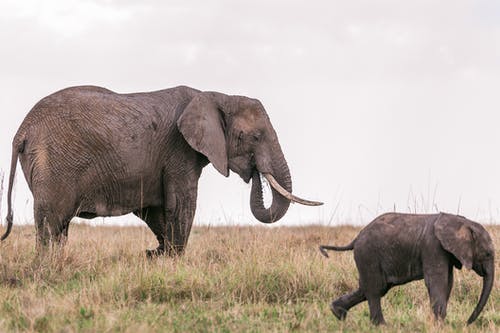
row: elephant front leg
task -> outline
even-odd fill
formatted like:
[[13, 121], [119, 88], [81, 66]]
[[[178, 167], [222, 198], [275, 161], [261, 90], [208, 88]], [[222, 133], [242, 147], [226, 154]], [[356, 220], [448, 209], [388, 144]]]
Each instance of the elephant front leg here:
[[185, 249], [190, 233], [196, 208], [197, 188], [197, 184], [193, 184], [190, 186], [183, 185], [185, 186], [169, 186], [165, 206], [165, 216], [166, 220], [165, 231], [165, 252], [170, 256], [175, 256], [182, 255]]
[[146, 250], [146, 256], [151, 257], [158, 256], [164, 254], [165, 250], [165, 237], [166, 223], [164, 215], [164, 209], [161, 207], [148, 207], [141, 210], [135, 211], [134, 214], [145, 222], [157, 238], [159, 244], [157, 248], [152, 250]]
[[450, 263], [449, 265], [441, 265], [426, 273], [424, 277], [425, 283], [428, 290], [429, 296], [435, 319], [440, 320], [444, 320], [447, 312], [447, 304], [451, 291], [453, 283], [453, 267]]

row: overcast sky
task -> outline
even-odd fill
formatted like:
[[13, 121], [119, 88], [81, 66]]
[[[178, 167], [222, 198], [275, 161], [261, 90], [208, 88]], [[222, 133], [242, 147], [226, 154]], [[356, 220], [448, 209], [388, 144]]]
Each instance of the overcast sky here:
[[[8, 174], [12, 139], [23, 118], [39, 99], [64, 87], [86, 84], [99, 85], [118, 92], [150, 91], [185, 84], [195, 88], [258, 98], [265, 106], [278, 135], [292, 173], [295, 194], [326, 203], [320, 208], [292, 205], [287, 215], [278, 224], [283, 226], [310, 223], [366, 223], [384, 211], [456, 212], [482, 222], [500, 221], [500, 2], [495, 0], [399, 1], [289, 1], [266, 0], [258, 1], [76, 1], [0, 0], [0, 169]], [[234, 223], [260, 225], [252, 216], [248, 205], [250, 188], [235, 173], [226, 179], [209, 166], [204, 169], [200, 182], [196, 224]], [[32, 200], [22, 173], [18, 172], [15, 201], [15, 223], [32, 222]], [[7, 213], [3, 196], [2, 219]]]

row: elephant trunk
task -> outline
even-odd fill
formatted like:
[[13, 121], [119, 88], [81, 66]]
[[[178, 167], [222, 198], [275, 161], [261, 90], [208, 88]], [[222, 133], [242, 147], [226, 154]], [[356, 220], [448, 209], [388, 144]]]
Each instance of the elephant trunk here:
[[467, 322], [468, 325], [472, 323], [478, 317], [486, 303], [490, 295], [493, 286], [494, 278], [494, 262], [492, 259], [488, 265], [483, 278], [483, 285], [481, 294], [477, 305]]
[[[281, 194], [273, 187], [271, 187], [272, 193], [272, 205], [268, 208], [264, 207], [262, 184], [259, 171], [255, 169], [252, 178], [252, 186], [250, 200], [251, 211], [257, 220], [264, 223], [272, 223], [277, 221], [282, 218], [287, 211], [291, 201]], [[290, 173], [286, 162], [283, 157], [279, 163], [272, 168], [277, 171], [273, 172], [273, 177], [288, 193], [292, 193], [292, 183]]]

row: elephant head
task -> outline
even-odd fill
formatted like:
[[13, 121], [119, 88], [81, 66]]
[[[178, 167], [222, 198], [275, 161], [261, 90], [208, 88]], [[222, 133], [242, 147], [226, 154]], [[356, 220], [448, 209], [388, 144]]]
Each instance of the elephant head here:
[[[292, 195], [292, 183], [290, 173], [276, 134], [264, 108], [258, 100], [240, 96], [231, 96], [214, 92], [201, 92], [194, 96], [184, 110], [177, 122], [177, 126], [187, 142], [194, 149], [205, 156], [221, 174], [227, 177], [230, 170], [237, 173], [247, 184], [252, 178], [252, 185], [250, 203], [252, 213], [260, 221], [264, 223], [271, 223], [280, 219], [286, 212], [291, 201], [307, 205], [320, 205], [321, 203], [304, 200]], [[267, 179], [272, 188], [272, 203], [269, 208], [265, 208], [263, 201], [261, 175]]]
[[472, 269], [479, 275], [483, 277], [483, 285], [481, 294], [477, 305], [468, 320], [468, 324], [472, 323], [479, 315], [486, 303], [493, 287], [494, 277], [494, 249], [492, 241], [489, 235], [482, 225], [463, 218], [459, 218], [462, 223], [449, 223], [453, 222], [445, 216], [435, 224], [435, 234], [444, 249], [452, 254], [459, 262], [459, 269], [463, 265], [468, 269]]

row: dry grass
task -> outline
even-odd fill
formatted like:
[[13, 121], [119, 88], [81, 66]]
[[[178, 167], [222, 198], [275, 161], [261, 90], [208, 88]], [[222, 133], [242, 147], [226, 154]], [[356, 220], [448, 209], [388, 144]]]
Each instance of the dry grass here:
[[[34, 227], [16, 227], [0, 250], [0, 331], [37, 331], [41, 332], [104, 331], [234, 332], [238, 331], [269, 332], [294, 331], [379, 331], [370, 325], [366, 302], [352, 309], [345, 322], [338, 322], [328, 310], [330, 300], [357, 287], [357, 274], [351, 252], [333, 253], [330, 259], [323, 258], [317, 249], [320, 243], [348, 243], [360, 229], [349, 227], [328, 228], [324, 227], [274, 228], [225, 227], [194, 228], [186, 254], [179, 259], [163, 258], [147, 260], [143, 250], [157, 246], [148, 228], [93, 227], [77, 225], [70, 228], [70, 237], [65, 249], [56, 255], [39, 260], [34, 253]], [[422, 281], [392, 289], [382, 302], [387, 325], [384, 331], [500, 331], [500, 315], [495, 311], [500, 305], [500, 296], [497, 282], [489, 302], [479, 319], [469, 329], [464, 325], [476, 303], [481, 287], [481, 279], [473, 273], [457, 271], [447, 319], [441, 326], [433, 322], [425, 288]], [[499, 249], [500, 227], [489, 227], [490, 231]]]

